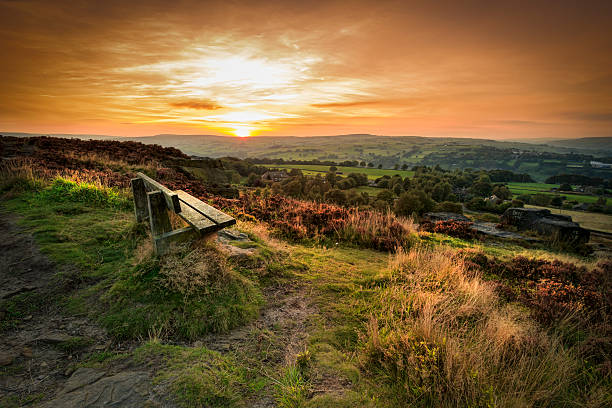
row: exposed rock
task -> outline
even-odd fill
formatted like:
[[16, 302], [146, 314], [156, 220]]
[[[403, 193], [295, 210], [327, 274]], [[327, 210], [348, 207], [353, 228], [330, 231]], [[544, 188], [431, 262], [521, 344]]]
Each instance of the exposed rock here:
[[54, 399], [42, 406], [47, 408], [66, 407], [86, 407], [90, 408], [101, 407], [110, 407], [135, 408], [145, 406], [150, 399], [151, 387], [148, 374], [144, 372], [122, 372], [113, 376], [105, 377], [103, 372], [89, 368], [80, 368], [71, 376], [62, 392]]
[[474, 221], [461, 214], [446, 212], [436, 212], [434, 213], [425, 213], [424, 218], [432, 222], [445, 221], [472, 222], [472, 228], [475, 229], [478, 233], [489, 236], [506, 239], [517, 239], [531, 241], [538, 241], [536, 238], [526, 237], [517, 233], [512, 232], [499, 229], [495, 223]]
[[90, 368], [82, 367], [77, 369], [67, 381], [64, 387], [63, 393], [68, 393], [73, 391], [84, 386], [89, 385], [97, 381], [104, 376], [104, 372]]
[[230, 229], [223, 229], [217, 232], [217, 236], [218, 240], [222, 242], [235, 241], [248, 241], [250, 240], [247, 234], [236, 230]]
[[432, 222], [445, 221], [473, 222], [472, 220], [465, 216], [461, 214], [449, 212], [432, 212], [424, 214], [424, 218]]
[[60, 333], [44, 333], [44, 334], [32, 340], [34, 342], [42, 342], [52, 344], [56, 344], [65, 342], [69, 341], [73, 339], [73, 337]]
[[538, 241], [536, 238], [526, 237], [517, 233], [500, 229], [497, 226], [497, 224], [489, 222], [474, 222], [473, 228], [478, 232], [485, 235], [501, 238], [508, 239], [517, 239], [531, 241]]
[[501, 223], [514, 226], [521, 230], [532, 230], [549, 237], [554, 240], [575, 244], [584, 244], [588, 242], [590, 238], [590, 232], [580, 227], [578, 223], [572, 222], [572, 217], [564, 215], [551, 214], [550, 210], [533, 208], [508, 208], [501, 217]]

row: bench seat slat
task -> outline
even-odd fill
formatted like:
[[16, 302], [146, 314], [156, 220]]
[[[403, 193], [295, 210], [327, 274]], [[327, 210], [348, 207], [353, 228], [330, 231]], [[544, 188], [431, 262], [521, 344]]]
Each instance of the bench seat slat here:
[[186, 204], [181, 207], [185, 207], [187, 206], [201, 214], [218, 225], [219, 229], [235, 224], [236, 220], [232, 217], [199, 200], [185, 192], [181, 190], [175, 191], [178, 195], [180, 202]]
[[178, 215], [201, 234], [203, 234], [216, 231], [216, 230], [220, 229], [218, 225], [209, 219], [193, 209], [187, 205], [182, 205], [181, 207], [182, 211]]

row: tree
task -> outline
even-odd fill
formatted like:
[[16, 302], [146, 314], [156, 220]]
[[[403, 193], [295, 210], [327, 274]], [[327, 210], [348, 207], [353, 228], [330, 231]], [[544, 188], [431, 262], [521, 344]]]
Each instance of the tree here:
[[494, 195], [503, 200], [507, 200], [511, 198], [512, 194], [508, 187], [504, 185], [498, 185], [493, 188], [492, 193]]
[[326, 180], [332, 187], [336, 185], [337, 176], [336, 175], [334, 172], [330, 172], [326, 174], [325, 178]]
[[374, 164], [370, 162], [370, 163], [367, 164], [367, 166], [371, 168], [374, 167]]
[[560, 185], [559, 190], [564, 191], [573, 191], [572, 187], [571, 185], [567, 183], [564, 183]]
[[337, 189], [332, 189], [325, 193], [324, 197], [325, 201], [331, 202], [340, 205], [346, 205], [347, 201], [347, 197], [345, 192], [341, 190]]
[[254, 173], [250, 173], [247, 179], [247, 185], [253, 187], [258, 187], [263, 186], [264, 183], [262, 181], [260, 176]]
[[380, 164], [376, 167], [379, 169], [382, 169], [382, 164]]
[[384, 201], [390, 204], [392, 203], [394, 199], [394, 195], [391, 191], [387, 190], [383, 190], [376, 195], [376, 199], [382, 201]]
[[561, 196], [556, 196], [551, 199], [550, 204], [555, 207], [559, 207], [563, 204], [563, 200]]
[[292, 180], [284, 185], [284, 190], [285, 194], [294, 197], [300, 197], [302, 193], [302, 185], [300, 181], [301, 180], [297, 178]]
[[423, 191], [413, 190], [412, 191], [401, 194], [395, 204], [394, 211], [397, 215], [404, 216], [410, 216], [414, 214], [422, 215], [424, 213], [433, 210], [435, 203]]
[[406, 169], [407, 171], [408, 165], [405, 163], [404, 163], [401, 168], [401, 169], [405, 171]]
[[492, 191], [492, 187], [491, 183], [484, 180], [481, 180], [475, 183], [474, 183], [470, 189], [471, 192], [475, 195], [481, 197], [487, 197], [491, 195]]
[[332, 172], [336, 172], [338, 170], [336, 166], [330, 166], [329, 171]]
[[432, 197], [435, 201], [440, 202], [447, 200], [447, 199], [451, 192], [452, 188], [450, 184], [446, 182], [438, 182], [434, 187], [432, 191]]
[[394, 166], [394, 170], [398, 170], [399, 169], [399, 165], [397, 162]]

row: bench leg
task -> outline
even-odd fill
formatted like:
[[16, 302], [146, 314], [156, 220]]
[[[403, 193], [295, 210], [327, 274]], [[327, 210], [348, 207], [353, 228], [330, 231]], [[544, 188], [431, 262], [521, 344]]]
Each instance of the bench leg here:
[[148, 206], [147, 201], [147, 193], [144, 182], [141, 178], [135, 178], [131, 180], [131, 185], [133, 193], [134, 199], [134, 206], [135, 214], [137, 222], [141, 222], [148, 218], [149, 214]]
[[147, 197], [149, 214], [151, 229], [156, 252], [159, 254], [164, 252], [168, 249], [163, 246], [163, 240], [159, 242], [160, 246], [158, 249], [158, 242], [156, 238], [171, 231], [172, 229], [169, 217], [167, 211], [167, 207], [164, 195], [161, 191], [147, 192]]
[[188, 241], [199, 237], [199, 233], [191, 227], [186, 227], [180, 229], [174, 230], [155, 237], [153, 238], [156, 251], [160, 256], [168, 252], [171, 243], [179, 243]]

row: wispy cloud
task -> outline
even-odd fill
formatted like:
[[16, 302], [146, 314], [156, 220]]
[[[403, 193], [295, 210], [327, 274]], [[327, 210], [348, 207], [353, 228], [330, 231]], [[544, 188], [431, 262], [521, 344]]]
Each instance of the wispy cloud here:
[[223, 107], [219, 105], [212, 101], [193, 100], [191, 101], [182, 101], [172, 102], [168, 104], [173, 107], [182, 108], [186, 108], [198, 110], [215, 110], [223, 108]]

